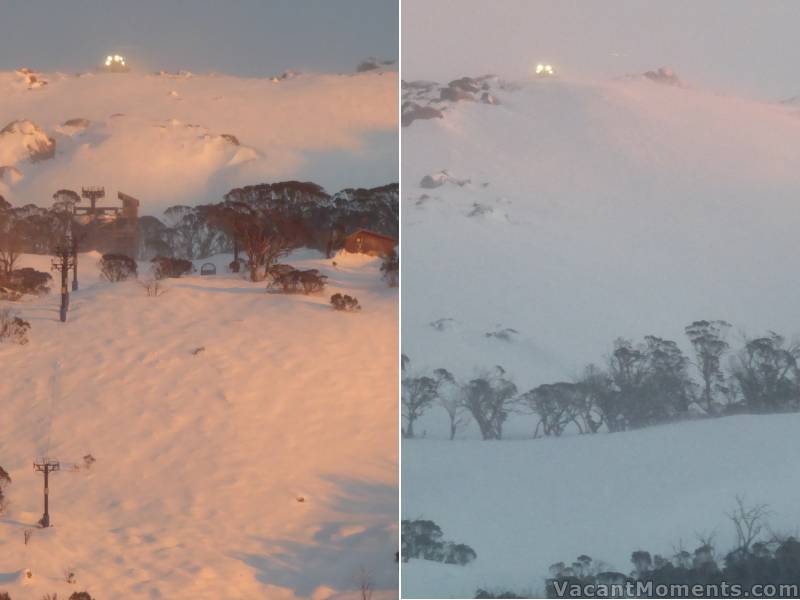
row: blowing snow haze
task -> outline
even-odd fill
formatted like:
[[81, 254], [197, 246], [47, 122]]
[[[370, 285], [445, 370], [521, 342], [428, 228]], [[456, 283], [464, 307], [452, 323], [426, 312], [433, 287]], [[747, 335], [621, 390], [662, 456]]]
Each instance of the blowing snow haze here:
[[[396, 4], [352, 1], [331, 7], [290, 3], [237, 3], [234, 7], [202, 2], [136, 3], [135, 7], [116, 3], [82, 2], [79, 10], [61, 4], [0, 6], [0, 180], [0, 194], [14, 204], [47, 204], [56, 189], [98, 185], [141, 197], [143, 214], [157, 214], [170, 205], [216, 202], [232, 187], [284, 180], [314, 181], [332, 192], [349, 187], [375, 187], [397, 180], [397, 41]], [[44, 29], [40, 44], [27, 44], [26, 35]]]

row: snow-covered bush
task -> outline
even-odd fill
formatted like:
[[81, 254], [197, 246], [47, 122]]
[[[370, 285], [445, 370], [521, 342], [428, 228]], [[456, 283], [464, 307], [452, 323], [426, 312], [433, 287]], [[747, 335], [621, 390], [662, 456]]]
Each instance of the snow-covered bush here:
[[362, 310], [357, 298], [344, 294], [336, 293], [330, 297], [330, 302], [334, 310], [349, 312]]
[[38, 271], [29, 267], [16, 269], [4, 274], [0, 274], [0, 288], [5, 288], [21, 294], [27, 294], [40, 295], [48, 293], [50, 290], [49, 286], [52, 278], [49, 273]]
[[443, 534], [440, 527], [430, 520], [402, 520], [401, 554], [404, 562], [412, 558], [418, 558], [450, 564], [466, 565], [476, 559], [477, 555], [473, 549], [465, 544], [458, 544], [442, 540]]
[[109, 253], [103, 255], [99, 262], [99, 266], [102, 277], [111, 282], [118, 282], [123, 281], [137, 274], [137, 265], [134, 259], [126, 255], [120, 254]]
[[23, 345], [28, 342], [27, 334], [30, 329], [30, 323], [19, 317], [9, 308], [0, 309], [0, 342], [7, 341]]
[[193, 269], [193, 265], [191, 261], [184, 259], [161, 256], [156, 256], [151, 261], [153, 264], [153, 273], [157, 279], [170, 278], [178, 278], [185, 274], [191, 273]]

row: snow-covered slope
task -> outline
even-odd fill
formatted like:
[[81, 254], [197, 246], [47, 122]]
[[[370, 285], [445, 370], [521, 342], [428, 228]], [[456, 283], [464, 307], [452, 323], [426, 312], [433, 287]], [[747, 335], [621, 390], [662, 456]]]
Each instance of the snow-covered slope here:
[[[403, 349], [418, 366], [446, 367], [465, 377], [475, 368], [503, 364], [523, 387], [574, 376], [585, 363], [602, 360], [615, 338], [653, 334], [682, 341], [684, 326], [696, 319], [724, 319], [754, 335], [771, 328], [787, 335], [797, 334], [796, 308], [800, 299], [800, 281], [792, 275], [790, 265], [800, 228], [800, 117], [792, 106], [761, 103], [652, 82], [641, 78], [596, 83], [551, 79], [507, 84], [489, 78], [486, 85], [498, 103], [435, 101], [429, 84], [406, 88], [405, 99], [442, 110], [443, 117], [416, 121], [403, 129]], [[486, 334], [509, 328], [517, 331], [508, 342]]]
[[[220, 275], [167, 280], [168, 293], [153, 299], [135, 282], [112, 284], [97, 280], [96, 254], [81, 255], [81, 290], [73, 295], [68, 323], [58, 323], [56, 293], [15, 304], [32, 326], [28, 345], [0, 344], [0, 463], [11, 475], [9, 511], [0, 518], [0, 590], [19, 600], [86, 589], [96, 598], [271, 598], [356, 598], [362, 569], [375, 582], [376, 598], [396, 598], [397, 496], [397, 292], [380, 280], [379, 259], [340, 254], [333, 263], [305, 250], [286, 259], [300, 268], [318, 268], [331, 277], [323, 295], [266, 294], [263, 287], [223, 273], [230, 256], [214, 257]], [[32, 458], [46, 454], [60, 459], [65, 468], [51, 478], [51, 530], [34, 529], [41, 514], [42, 477], [31, 469]], [[337, 313], [328, 306], [329, 295], [338, 291], [358, 296], [364, 310], [356, 314]], [[25, 256], [22, 265], [49, 270], [49, 257]], [[69, 470], [89, 452], [97, 459], [91, 469]], [[65, 583], [65, 570], [75, 571], [76, 585]], [[23, 530], [34, 527], [33, 539], [25, 546]]]
[[31, 88], [27, 83], [30, 73], [0, 72], [0, 129], [15, 120], [35, 124], [38, 133], [55, 141], [55, 157], [31, 163], [19, 136], [0, 135], [0, 167], [16, 167], [23, 177], [0, 179], [0, 194], [14, 204], [43, 203], [59, 188], [79, 189], [83, 185], [103, 185], [112, 190], [122, 190], [142, 200], [144, 214], [156, 214], [169, 205], [216, 201], [231, 188], [249, 184], [290, 179], [313, 180], [334, 191], [347, 187], [378, 186], [397, 178], [397, 72], [378, 70], [349, 75], [303, 74], [284, 79], [248, 79], [222, 75], [120, 73], [36, 74], [48, 84]]
[[[444, 367], [465, 381], [479, 369], [502, 365], [522, 393], [540, 384], [572, 379], [590, 362], [602, 363], [616, 337], [640, 338], [651, 334], [678, 341], [688, 354], [683, 328], [698, 319], [724, 319], [735, 325], [731, 343], [738, 348], [737, 330], [758, 336], [771, 329], [790, 337], [800, 332], [797, 319], [800, 284], [792, 268], [800, 227], [800, 119], [796, 107], [723, 96], [687, 86], [664, 85], [641, 77], [599, 82], [553, 79], [508, 83], [490, 77], [438, 86], [425, 81], [406, 86], [403, 130], [402, 217], [403, 352], [411, 357], [411, 374]], [[403, 519], [429, 518], [441, 526], [446, 539], [473, 545], [479, 559], [467, 568], [413, 560], [403, 571], [403, 594], [409, 597], [470, 597], [478, 586], [542, 592], [549, 565], [585, 554], [627, 572], [631, 551], [641, 548], [666, 554], [682, 539], [692, 551], [695, 533], [717, 528], [720, 550], [733, 544], [724, 515], [736, 495], [772, 505], [774, 529], [796, 531], [800, 518], [790, 501], [800, 483], [793, 468], [799, 416], [735, 417], [615, 434], [532, 440], [532, 420], [513, 416], [505, 429], [510, 439], [483, 443], [473, 422], [450, 443], [444, 409], [434, 406], [414, 428], [428, 439], [403, 441]], [[486, 92], [493, 102], [479, 101]]]
[[735, 545], [735, 531], [726, 514], [736, 507], [735, 496], [741, 495], [747, 506], [768, 503], [770, 529], [779, 534], [796, 535], [800, 517], [796, 501], [800, 478], [794, 458], [800, 451], [797, 429], [800, 425], [800, 415], [732, 416], [721, 419], [677, 424], [615, 434], [498, 442], [412, 440], [403, 443], [403, 517], [432, 519], [442, 528], [445, 538], [472, 546], [478, 558], [465, 567], [418, 560], [402, 565], [403, 598], [471, 598], [477, 589], [510, 590], [542, 598], [549, 566], [562, 560], [570, 565], [582, 553], [605, 563], [609, 571], [631, 572], [630, 553], [639, 549], [671, 557], [681, 545], [690, 552], [700, 545], [696, 536], [715, 532], [715, 545], [720, 555]]

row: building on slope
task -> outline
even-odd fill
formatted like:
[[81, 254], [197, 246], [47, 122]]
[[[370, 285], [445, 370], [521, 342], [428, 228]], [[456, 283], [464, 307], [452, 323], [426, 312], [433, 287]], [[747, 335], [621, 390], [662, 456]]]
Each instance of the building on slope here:
[[383, 256], [391, 253], [397, 244], [396, 240], [388, 236], [364, 229], [359, 229], [345, 238], [344, 249], [348, 252], [365, 254], [373, 256]]

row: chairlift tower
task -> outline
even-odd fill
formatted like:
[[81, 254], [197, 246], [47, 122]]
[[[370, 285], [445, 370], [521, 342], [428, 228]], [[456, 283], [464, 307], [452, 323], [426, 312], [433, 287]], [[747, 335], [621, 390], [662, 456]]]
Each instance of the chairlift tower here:
[[44, 511], [43, 516], [39, 523], [44, 529], [50, 526], [49, 507], [49, 473], [60, 470], [60, 464], [58, 460], [45, 457], [33, 462], [33, 466], [35, 471], [44, 473]]
[[67, 317], [67, 312], [69, 305], [69, 292], [68, 287], [69, 269], [75, 267], [75, 251], [76, 247], [73, 243], [72, 236], [68, 233], [66, 240], [57, 246], [55, 250], [55, 256], [51, 261], [51, 269], [60, 271], [61, 275], [61, 294], [60, 317], [61, 322], [65, 322]]
[[86, 187], [82, 187], [81, 197], [89, 200], [91, 205], [90, 214], [94, 215], [96, 211], [97, 200], [105, 198], [105, 189], [101, 186], [90, 186]]
[[73, 233], [72, 240], [72, 262], [73, 272], [72, 287], [72, 291], [78, 291], [79, 287], [78, 280], [78, 242], [77, 237]]

